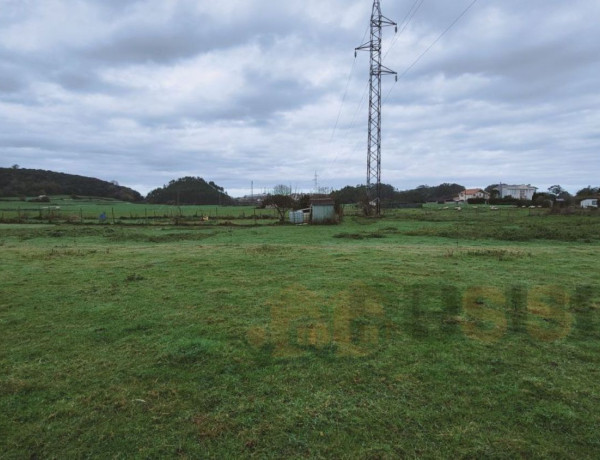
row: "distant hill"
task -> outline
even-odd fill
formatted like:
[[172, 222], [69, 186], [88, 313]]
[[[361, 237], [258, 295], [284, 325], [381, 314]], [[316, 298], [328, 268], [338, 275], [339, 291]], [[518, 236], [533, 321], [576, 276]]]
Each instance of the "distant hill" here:
[[153, 190], [148, 194], [146, 198], [149, 203], [161, 204], [184, 205], [230, 205], [235, 204], [234, 200], [224, 192], [224, 188], [217, 185], [213, 181], [207, 182], [199, 177], [184, 177], [179, 179], [170, 181], [168, 185]]
[[94, 178], [44, 170], [11, 168], [0, 168], [0, 197], [52, 195], [79, 195], [112, 198], [125, 201], [139, 201], [143, 199], [140, 193], [132, 189], [109, 182]]

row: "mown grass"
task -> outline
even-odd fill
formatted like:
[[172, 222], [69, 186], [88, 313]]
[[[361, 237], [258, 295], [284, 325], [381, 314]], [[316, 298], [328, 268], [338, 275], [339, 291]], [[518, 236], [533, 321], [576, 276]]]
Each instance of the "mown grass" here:
[[[1, 453], [3, 458], [311, 457], [378, 458], [416, 457], [437, 458], [596, 458], [600, 443], [600, 343], [598, 241], [592, 234], [597, 219], [580, 216], [532, 216], [521, 210], [510, 216], [512, 229], [523, 237], [512, 239], [489, 230], [504, 219], [492, 213], [453, 214], [436, 210], [390, 212], [383, 220], [348, 217], [341, 226], [214, 226], [206, 228], [102, 225], [0, 225], [0, 413]], [[560, 238], [537, 237], [537, 220]]]

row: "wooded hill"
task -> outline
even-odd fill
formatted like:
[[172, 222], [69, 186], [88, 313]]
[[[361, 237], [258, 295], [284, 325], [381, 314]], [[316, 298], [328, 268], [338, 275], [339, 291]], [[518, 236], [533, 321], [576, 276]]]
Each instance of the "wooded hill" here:
[[31, 169], [14, 168], [0, 168], [0, 197], [13, 197], [22, 196], [29, 197], [43, 195], [72, 195], [111, 198], [129, 202], [139, 201], [143, 199], [140, 193], [130, 188], [95, 178], [50, 171]]
[[149, 203], [179, 205], [232, 205], [236, 203], [230, 196], [225, 193], [224, 188], [217, 185], [213, 181], [207, 182], [199, 177], [188, 177], [190, 176], [170, 181], [168, 185], [153, 190], [148, 194], [146, 199]]

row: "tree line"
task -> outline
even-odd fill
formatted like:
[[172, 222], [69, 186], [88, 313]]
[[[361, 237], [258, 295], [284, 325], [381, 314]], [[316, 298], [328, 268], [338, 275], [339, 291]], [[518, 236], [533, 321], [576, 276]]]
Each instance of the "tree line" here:
[[[9, 168], [0, 168], [0, 197], [35, 197], [41, 195], [69, 195], [103, 197], [132, 202], [144, 201], [155, 204], [188, 205], [237, 205], [236, 200], [228, 195], [223, 188], [212, 181], [207, 181], [200, 177], [187, 176], [170, 182], [162, 187], [152, 190], [145, 198], [138, 192], [130, 188], [121, 186], [114, 181], [109, 182], [94, 178], [50, 171], [31, 169], [22, 169], [17, 164]], [[413, 204], [432, 202], [444, 202], [453, 200], [466, 187], [455, 183], [444, 183], [435, 186], [421, 185], [416, 188], [402, 191], [389, 184], [380, 184], [380, 191], [383, 206], [392, 206], [396, 204]], [[572, 205], [583, 199], [600, 196], [600, 186], [586, 186], [572, 195], [560, 185], [552, 185], [546, 192], [539, 191], [533, 195], [533, 204], [550, 206], [556, 202]], [[279, 208], [295, 208], [308, 206], [308, 195], [281, 198], [292, 195], [290, 186], [277, 185], [263, 205], [273, 205]], [[367, 194], [366, 186], [361, 184], [354, 186], [346, 186], [329, 194], [339, 204], [352, 204], [363, 203]], [[499, 184], [491, 184], [484, 189], [490, 193], [490, 203], [495, 204], [521, 203], [517, 198], [498, 199], [496, 189]]]
[[[380, 187], [381, 200], [383, 205], [398, 203], [423, 203], [430, 202], [447, 201], [451, 200], [464, 190], [464, 186], [454, 183], [444, 183], [436, 186], [421, 185], [414, 189], [400, 191], [388, 184], [381, 184]], [[335, 191], [331, 194], [337, 202], [344, 204], [359, 203], [365, 200], [366, 192], [366, 185], [357, 185], [355, 186], [347, 186], [339, 190]]]

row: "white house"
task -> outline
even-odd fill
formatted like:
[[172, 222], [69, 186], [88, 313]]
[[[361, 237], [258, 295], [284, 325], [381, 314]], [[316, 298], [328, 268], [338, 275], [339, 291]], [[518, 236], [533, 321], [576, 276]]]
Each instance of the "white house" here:
[[529, 185], [514, 185], [500, 184], [495, 188], [499, 193], [499, 198], [503, 198], [510, 197], [522, 200], [532, 201], [535, 191], [536, 193], [537, 187]]
[[460, 192], [457, 201], [465, 202], [470, 199], [483, 199], [487, 200], [491, 197], [489, 193], [479, 188], [474, 189], [467, 189]]
[[598, 199], [594, 198], [588, 198], [590, 199], [585, 199], [581, 201], [580, 206], [583, 208], [598, 208]]

